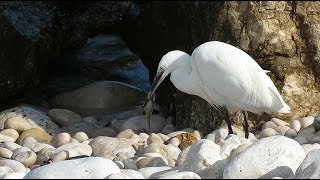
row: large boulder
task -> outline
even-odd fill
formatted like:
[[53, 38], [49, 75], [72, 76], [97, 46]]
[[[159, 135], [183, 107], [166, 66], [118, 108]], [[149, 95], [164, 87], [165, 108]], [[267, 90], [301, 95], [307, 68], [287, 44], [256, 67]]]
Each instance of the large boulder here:
[[[262, 68], [270, 70], [269, 75], [288, 104], [293, 109], [289, 115], [277, 114], [272, 115], [287, 120], [307, 115], [316, 115], [320, 109], [318, 87], [320, 83], [316, 80], [320, 73], [320, 56], [319, 52], [320, 46], [317, 42], [320, 38], [319, 33], [320, 18], [317, 14], [320, 8], [320, 2], [293, 2], [289, 1], [273, 2], [257, 1], [253, 2], [247, 1], [212, 2], [204, 1], [194, 1], [180, 2], [141, 2], [142, 10], [137, 18], [130, 19], [126, 25], [131, 28], [123, 28], [123, 35], [128, 45], [134, 53], [140, 56], [150, 71], [150, 79], [154, 78], [160, 58], [170, 50], [178, 49], [191, 54], [196, 47], [207, 41], [216, 40], [225, 42], [244, 50], [260, 64]], [[168, 79], [158, 89], [156, 102], [176, 113], [176, 123], [178, 128], [193, 127], [207, 134], [225, 117], [213, 109], [203, 100], [197, 97], [185, 94], [175, 89]], [[251, 114], [250, 119], [255, 129], [259, 122], [269, 120], [270, 116], [265, 114], [261, 116], [255, 116]], [[175, 108], [169, 109], [171, 103]]]
[[141, 104], [146, 97], [146, 93], [139, 89], [129, 85], [122, 83], [114, 81], [99, 81], [69, 92], [67, 92], [57, 95], [50, 99], [49, 104], [54, 108], [62, 108], [67, 109], [73, 111], [82, 115], [88, 115], [98, 113], [113, 113], [122, 111], [127, 110], [134, 105]]

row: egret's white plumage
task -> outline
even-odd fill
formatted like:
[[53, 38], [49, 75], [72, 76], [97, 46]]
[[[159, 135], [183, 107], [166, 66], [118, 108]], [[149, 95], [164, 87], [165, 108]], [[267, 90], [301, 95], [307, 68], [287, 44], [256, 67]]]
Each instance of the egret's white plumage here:
[[276, 112], [285, 113], [290, 113], [290, 107], [284, 101], [272, 81], [266, 73], [270, 71], [264, 70], [245, 52], [231, 45], [217, 41], [211, 41], [198, 46], [193, 52], [191, 56], [184, 52], [176, 50], [169, 52], [162, 57], [158, 67], [158, 76], [155, 80], [152, 89], [152, 94], [166, 76], [171, 73], [170, 79], [176, 88], [185, 93], [196, 95], [204, 99], [210, 104], [216, 107], [222, 106], [226, 106], [229, 111], [233, 111], [244, 110], [259, 114], [263, 112], [270, 113]]

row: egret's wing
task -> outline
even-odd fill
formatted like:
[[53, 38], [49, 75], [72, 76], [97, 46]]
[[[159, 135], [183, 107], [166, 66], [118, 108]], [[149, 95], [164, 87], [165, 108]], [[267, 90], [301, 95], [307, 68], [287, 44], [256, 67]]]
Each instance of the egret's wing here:
[[232, 105], [236, 107], [247, 108], [253, 108], [260, 109], [271, 106], [273, 97], [270, 93], [269, 86], [272, 90], [276, 89], [270, 78], [266, 75], [264, 70], [248, 55], [242, 51], [232, 46], [218, 43], [206, 44], [204, 47], [199, 46], [192, 54], [192, 65], [194, 69], [196, 69], [204, 91], [214, 101], [220, 104]]

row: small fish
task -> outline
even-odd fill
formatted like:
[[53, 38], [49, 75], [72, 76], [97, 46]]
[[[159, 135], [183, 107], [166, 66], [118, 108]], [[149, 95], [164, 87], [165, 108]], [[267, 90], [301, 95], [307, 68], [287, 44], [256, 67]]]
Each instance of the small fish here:
[[151, 132], [151, 123], [152, 113], [154, 109], [155, 105], [155, 92], [150, 98], [150, 93], [148, 93], [148, 96], [146, 101], [143, 105], [144, 112], [146, 113], [146, 119], [148, 123], [148, 130], [150, 134]]

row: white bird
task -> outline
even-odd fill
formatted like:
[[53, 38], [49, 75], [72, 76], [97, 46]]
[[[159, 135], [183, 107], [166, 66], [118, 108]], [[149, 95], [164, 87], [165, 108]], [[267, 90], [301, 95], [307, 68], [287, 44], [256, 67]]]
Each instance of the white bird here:
[[[175, 87], [182, 92], [189, 94], [196, 95], [207, 101], [211, 105], [219, 110], [223, 105], [231, 113], [242, 110], [244, 114], [244, 121], [245, 137], [248, 138], [249, 132], [247, 119], [244, 111], [247, 111], [258, 114], [265, 112], [269, 114], [276, 112], [283, 113], [290, 113], [291, 109], [284, 101], [271, 79], [265, 74], [270, 71], [263, 70], [253, 58], [243, 51], [229, 44], [217, 41], [210, 41], [198, 46], [193, 52], [191, 56], [184, 52], [177, 50], [171, 51], [164, 55], [159, 63], [157, 73], [152, 84], [151, 90], [148, 97], [152, 97], [160, 83], [171, 73], [170, 79]], [[230, 119], [227, 119], [229, 134], [233, 133]]]

